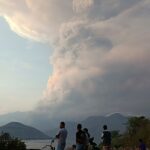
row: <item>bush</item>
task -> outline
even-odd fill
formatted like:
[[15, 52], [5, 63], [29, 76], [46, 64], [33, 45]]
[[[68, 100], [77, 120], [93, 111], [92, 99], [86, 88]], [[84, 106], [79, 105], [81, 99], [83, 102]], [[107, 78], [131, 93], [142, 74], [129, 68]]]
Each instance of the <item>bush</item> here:
[[119, 136], [119, 132], [115, 131], [112, 132], [112, 146], [118, 149], [120, 147], [129, 147], [134, 148], [139, 146], [139, 139], [143, 139], [143, 140], [147, 147], [150, 147], [150, 121], [149, 119], [144, 117], [145, 116], [140, 116], [142, 117], [133, 117], [129, 118], [127, 126], [127, 130], [124, 134], [120, 135]]
[[0, 136], [0, 150], [26, 150], [26, 146], [25, 143], [20, 140], [16, 138], [12, 138], [8, 133], [2, 133]]

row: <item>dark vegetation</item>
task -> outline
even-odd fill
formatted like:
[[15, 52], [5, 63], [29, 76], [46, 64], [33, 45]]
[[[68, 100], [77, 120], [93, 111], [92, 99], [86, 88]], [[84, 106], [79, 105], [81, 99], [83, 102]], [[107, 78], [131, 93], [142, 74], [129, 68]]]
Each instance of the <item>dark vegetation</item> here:
[[147, 118], [143, 116], [139, 117], [133, 117], [129, 118], [127, 125], [127, 129], [125, 133], [123, 134], [119, 134], [119, 131], [112, 131], [112, 146], [116, 148], [117, 149], [121, 147], [131, 147], [133, 148], [138, 147], [139, 143], [139, 139], [143, 139], [143, 140], [147, 147], [150, 147], [150, 120]]
[[25, 143], [20, 140], [16, 138], [12, 138], [8, 133], [1, 133], [0, 138], [0, 150], [26, 150], [26, 146]]

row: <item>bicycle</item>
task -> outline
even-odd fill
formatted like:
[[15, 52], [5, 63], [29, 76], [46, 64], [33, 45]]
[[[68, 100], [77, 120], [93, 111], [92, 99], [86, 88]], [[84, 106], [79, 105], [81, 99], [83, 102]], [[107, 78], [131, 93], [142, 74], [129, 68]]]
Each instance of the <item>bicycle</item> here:
[[[41, 150], [51, 150], [55, 150], [55, 146], [54, 148], [53, 144], [55, 140], [56, 139], [51, 139], [50, 145], [45, 145], [44, 148], [43, 146]], [[49, 149], [47, 149], [47, 148], [48, 148]]]

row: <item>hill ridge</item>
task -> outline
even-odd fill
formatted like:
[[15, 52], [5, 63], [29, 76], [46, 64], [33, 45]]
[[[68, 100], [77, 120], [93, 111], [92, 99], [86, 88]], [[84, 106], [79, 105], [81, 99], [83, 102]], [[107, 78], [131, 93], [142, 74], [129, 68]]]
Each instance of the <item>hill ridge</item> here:
[[41, 131], [31, 126], [29, 126], [19, 122], [9, 122], [11, 123], [7, 123], [7, 124], [0, 127], [0, 132], [6, 132], [10, 134], [11, 136], [25, 140], [23, 139], [49, 139], [49, 136], [44, 133]]

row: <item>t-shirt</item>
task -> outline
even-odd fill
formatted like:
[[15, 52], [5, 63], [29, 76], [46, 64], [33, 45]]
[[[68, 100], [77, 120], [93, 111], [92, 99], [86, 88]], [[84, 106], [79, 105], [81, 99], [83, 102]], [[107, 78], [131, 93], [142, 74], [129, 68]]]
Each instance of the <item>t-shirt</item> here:
[[86, 137], [85, 132], [84, 132], [81, 130], [80, 130], [76, 132], [76, 143], [79, 144], [85, 144], [86, 142]]
[[66, 129], [65, 128], [61, 128], [58, 133], [57, 136], [58, 134], [58, 142], [59, 144], [63, 144], [66, 143], [67, 134], [68, 134]]

